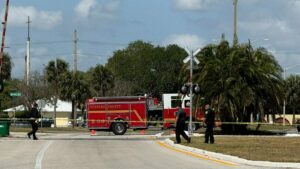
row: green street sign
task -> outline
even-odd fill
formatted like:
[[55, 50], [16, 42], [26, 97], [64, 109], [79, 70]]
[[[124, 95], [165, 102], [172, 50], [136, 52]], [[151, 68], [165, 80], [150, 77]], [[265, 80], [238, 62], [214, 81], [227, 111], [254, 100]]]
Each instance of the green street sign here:
[[10, 95], [12, 97], [17, 97], [21, 96], [21, 93], [19, 92], [11, 92]]

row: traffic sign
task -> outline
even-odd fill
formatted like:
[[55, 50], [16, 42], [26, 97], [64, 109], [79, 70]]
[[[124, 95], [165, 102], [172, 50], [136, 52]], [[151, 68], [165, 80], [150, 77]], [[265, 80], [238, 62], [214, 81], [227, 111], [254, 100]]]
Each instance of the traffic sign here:
[[195, 60], [196, 64], [198, 64], [201, 62], [195, 57], [201, 50], [201, 48], [197, 49], [195, 52], [191, 51], [190, 51], [186, 48], [184, 48], [185, 50], [188, 54], [188, 55], [183, 61], [184, 63], [188, 63], [186, 62], [190, 61], [190, 60], [192, 57], [194, 62]]

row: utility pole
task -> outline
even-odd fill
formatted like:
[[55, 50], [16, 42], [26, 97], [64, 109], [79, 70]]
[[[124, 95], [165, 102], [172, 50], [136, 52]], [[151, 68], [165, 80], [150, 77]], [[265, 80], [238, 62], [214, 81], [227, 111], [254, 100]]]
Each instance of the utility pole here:
[[26, 82], [27, 85], [27, 55], [25, 55], [25, 59], [24, 70], [25, 74], [24, 72], [24, 79]]
[[0, 76], [2, 75], [2, 71], [3, 59], [5, 44], [6, 26], [7, 27], [8, 12], [9, 6], [9, 0], [6, 0], [6, 8], [4, 17], [4, 21], [2, 22], [3, 26], [2, 37], [1, 49], [0, 56]]
[[73, 73], [75, 76], [77, 69], [77, 41], [78, 43], [77, 34], [77, 30], [75, 30], [74, 33], [74, 41], [73, 39], [74, 45], [74, 63], [73, 67], [74, 65], [73, 69]]
[[233, 46], [236, 46], [238, 44], [237, 29], [237, 6], [238, 0], [233, 0], [234, 2], [233, 1], [234, 9], [234, 26], [233, 24], [234, 28], [234, 32], [232, 33], [234, 33], [233, 38]]
[[[73, 57], [74, 61], [73, 76], [73, 80], [75, 80], [77, 69], [77, 41], [78, 43], [77, 34], [77, 30], [75, 30], [74, 33], [74, 58]], [[75, 126], [75, 122], [77, 113], [76, 102], [75, 98], [73, 97], [76, 97], [72, 94], [72, 107], [73, 111], [72, 109], [73, 116], [72, 114], [73, 122], [73, 129]]]
[[[286, 108], [286, 96], [284, 96], [283, 105], [283, 126], [285, 126], [285, 122]], [[284, 68], [283, 78], [284, 82], [285, 86], [286, 84], [286, 80], [285, 82], [287, 68]]]
[[29, 85], [30, 73], [30, 26], [31, 20], [30, 22], [30, 18], [28, 15], [28, 21], [26, 22], [28, 25], [28, 31], [27, 44], [27, 48], [26, 63], [26, 72], [27, 70], [26, 75], [26, 82], [27, 86]]
[[[56, 128], [57, 127], [56, 123], [57, 124], [56, 120], [58, 119], [56, 118], [57, 116], [57, 109], [56, 111], [57, 105], [57, 98], [58, 92], [56, 87], [55, 89], [54, 104], [54, 127]], [[57, 58], [55, 60], [55, 76], [58, 77], [58, 72], [57, 74], [58, 71]]]

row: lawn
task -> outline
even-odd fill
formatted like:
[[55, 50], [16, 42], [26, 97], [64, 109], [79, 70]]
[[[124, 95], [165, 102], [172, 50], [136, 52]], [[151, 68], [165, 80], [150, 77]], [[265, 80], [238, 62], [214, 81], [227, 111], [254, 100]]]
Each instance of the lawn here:
[[[198, 148], [209, 151], [216, 152], [236, 156], [247, 159], [252, 160], [262, 161], [285, 162], [300, 162], [300, 137], [274, 137], [252, 136], [243, 136], [245, 137], [237, 136], [216, 136], [215, 139], [215, 144], [207, 144], [203, 143], [204, 141], [204, 137], [192, 137], [192, 143], [189, 144], [183, 141], [182, 145]], [[173, 142], [176, 139], [172, 138]]]

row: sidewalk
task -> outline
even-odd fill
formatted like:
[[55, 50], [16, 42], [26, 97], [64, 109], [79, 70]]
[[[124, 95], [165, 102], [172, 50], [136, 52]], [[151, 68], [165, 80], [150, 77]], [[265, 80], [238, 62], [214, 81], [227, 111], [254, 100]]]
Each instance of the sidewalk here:
[[[25, 139], [23, 138], [27, 139], [28, 138], [27, 133], [28, 132], [10, 132], [10, 135], [7, 137], [0, 137], [0, 139], [13, 139], [11, 138], [18, 139]], [[42, 136], [43, 137], [49, 136], [51, 134], [49, 133], [37, 133], [36, 136], [38, 137]]]
[[243, 159], [235, 156], [227, 155], [219, 153], [211, 152], [204, 150], [190, 147], [181, 145], [179, 144], [174, 144], [173, 140], [167, 139], [163, 142], [166, 144], [172, 147], [182, 150], [197, 154], [213, 159], [226, 161], [239, 164], [252, 166], [259, 167], [263, 167], [290, 168], [298, 168], [300, 169], [300, 163], [286, 163], [279, 162], [259, 161], [255, 161]]
[[[114, 135], [113, 133], [107, 132], [98, 132], [94, 135], [88, 132], [82, 132], [72, 133], [74, 132], [67, 133], [63, 132], [65, 133], [38, 133], [36, 134], [40, 141], [41, 140], [146, 140], [154, 140], [159, 139], [163, 140], [167, 138], [169, 138], [158, 135], [135, 135], [137, 134], [129, 135]], [[10, 132], [10, 136], [6, 137], [0, 137], [0, 140], [12, 140], [10, 139], [19, 140], [29, 140], [26, 132]]]

